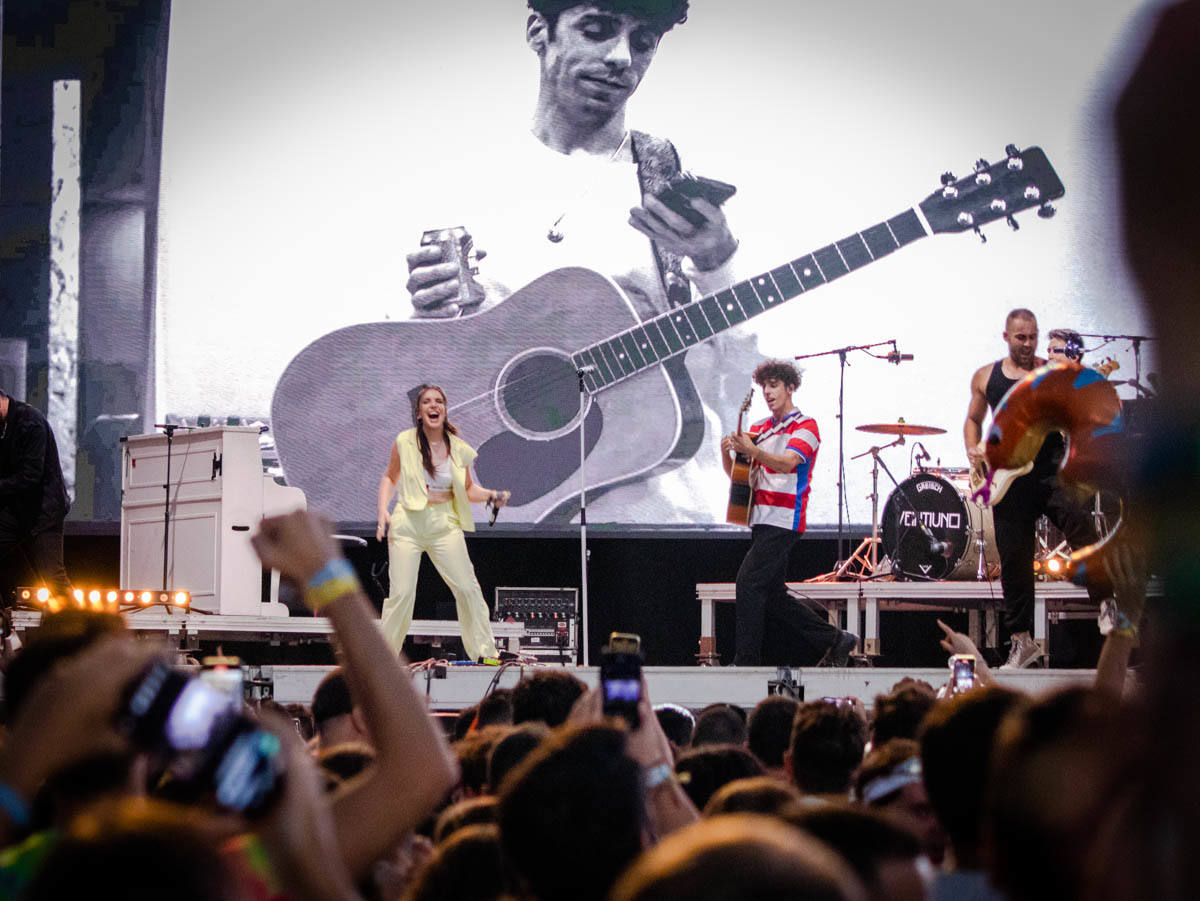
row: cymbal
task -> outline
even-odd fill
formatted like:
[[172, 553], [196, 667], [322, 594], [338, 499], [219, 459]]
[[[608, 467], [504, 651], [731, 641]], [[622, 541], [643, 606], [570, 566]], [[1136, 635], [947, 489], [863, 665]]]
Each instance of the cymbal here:
[[860, 425], [855, 428], [859, 431], [892, 435], [907, 435], [922, 436], [944, 434], [946, 430], [938, 427], [908, 424], [902, 418], [895, 423], [891, 423]]

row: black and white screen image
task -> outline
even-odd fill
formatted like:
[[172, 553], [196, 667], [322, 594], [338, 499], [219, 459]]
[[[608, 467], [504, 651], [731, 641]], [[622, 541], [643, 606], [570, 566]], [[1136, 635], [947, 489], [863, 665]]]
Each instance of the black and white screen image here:
[[[572, 526], [583, 482], [590, 522], [685, 527], [723, 524], [730, 487], [720, 462], [720, 437], [734, 428], [756, 364], [864, 344], [913, 356], [898, 365], [860, 351], [809, 357], [794, 401], [821, 429], [807, 516], [810, 528], [838, 522], [839, 395], [844, 402], [846, 522], [871, 522], [871, 458], [849, 459], [892, 438], [854, 428], [900, 420], [946, 430], [921, 442], [942, 467], [966, 466], [962, 429], [972, 372], [1008, 352], [1001, 335], [1010, 308], [1032, 308], [1043, 335], [1057, 326], [1105, 336], [1148, 332], [1121, 256], [1109, 108], [1127, 65], [1128, 36], [1143, 11], [1137, 2], [1012, 0], [1002, 4], [694, 0], [685, 22], [623, 61], [585, 59], [587, 34], [531, 34], [521, 0], [461, 0], [450, 5], [348, 0], [335, 4], [210, 0], [172, 5], [157, 234], [157, 421], [237, 418], [270, 423], [272, 464], [317, 507], [342, 522], [374, 522], [378, 484], [396, 434], [411, 425], [412, 390], [423, 382], [444, 387], [450, 421], [479, 453], [478, 481], [513, 492], [502, 522]], [[737, 186], [722, 209], [738, 249], [716, 274], [689, 259], [666, 261], [628, 220], [642, 198], [642, 167], [661, 160], [664, 138], [677, 150], [683, 169]], [[624, 117], [617, 146], [560, 152], [540, 138], [549, 121], [538, 97], [578, 76]], [[477, 272], [459, 310], [414, 308], [407, 260], [429, 231], [447, 229]], [[996, 168], [995, 194], [975, 191], [975, 173], [1007, 162], [1007, 146], [1044, 151], [1049, 173]], [[1089, 363], [1112, 357], [1131, 378], [1135, 363], [1129, 342], [1088, 339]], [[899, 479], [912, 471], [912, 441], [883, 457]], [[1027, 189], [1059, 181], [1066, 191], [1049, 213]], [[745, 423], [769, 415], [757, 392]], [[941, 176], [964, 187], [948, 201]]]

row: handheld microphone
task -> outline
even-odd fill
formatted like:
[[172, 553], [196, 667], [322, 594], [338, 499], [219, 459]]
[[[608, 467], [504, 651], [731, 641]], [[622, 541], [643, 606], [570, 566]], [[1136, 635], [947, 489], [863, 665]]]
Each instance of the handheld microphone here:
[[904, 361], [911, 361], [915, 358], [913, 354], [900, 353], [897, 351], [890, 351], [887, 356], [887, 361], [897, 365]]
[[491, 508], [491, 513], [489, 521], [489, 527], [494, 526], [500, 509], [500, 506], [495, 503], [490, 497], [486, 505]]

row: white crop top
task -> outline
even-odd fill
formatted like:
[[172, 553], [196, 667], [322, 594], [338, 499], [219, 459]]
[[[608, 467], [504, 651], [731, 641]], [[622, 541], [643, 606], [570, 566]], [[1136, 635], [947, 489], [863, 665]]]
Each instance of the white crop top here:
[[426, 483], [427, 489], [448, 492], [452, 490], [452, 481], [449, 456], [439, 464], [435, 466], [432, 478], [426, 473]]

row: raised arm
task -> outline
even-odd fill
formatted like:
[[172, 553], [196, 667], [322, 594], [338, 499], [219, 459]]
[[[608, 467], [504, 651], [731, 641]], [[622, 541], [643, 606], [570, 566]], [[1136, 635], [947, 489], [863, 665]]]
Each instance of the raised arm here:
[[351, 694], [362, 713], [376, 748], [375, 764], [335, 801], [333, 812], [338, 842], [347, 867], [355, 879], [365, 876], [372, 862], [390, 850], [401, 837], [428, 817], [457, 781], [457, 766], [442, 735], [417, 694], [402, 659], [389, 648], [377, 624], [375, 614], [331, 535], [331, 525], [320, 515], [300, 511], [263, 520], [253, 544], [264, 562], [304, 589], [305, 602], [328, 617], [334, 628]]
[[508, 502], [511, 492], [504, 490], [487, 489], [474, 482], [472, 469], [468, 468], [466, 474], [466, 482], [467, 498], [470, 502], [477, 503], [489, 502], [498, 507], [502, 507]]

